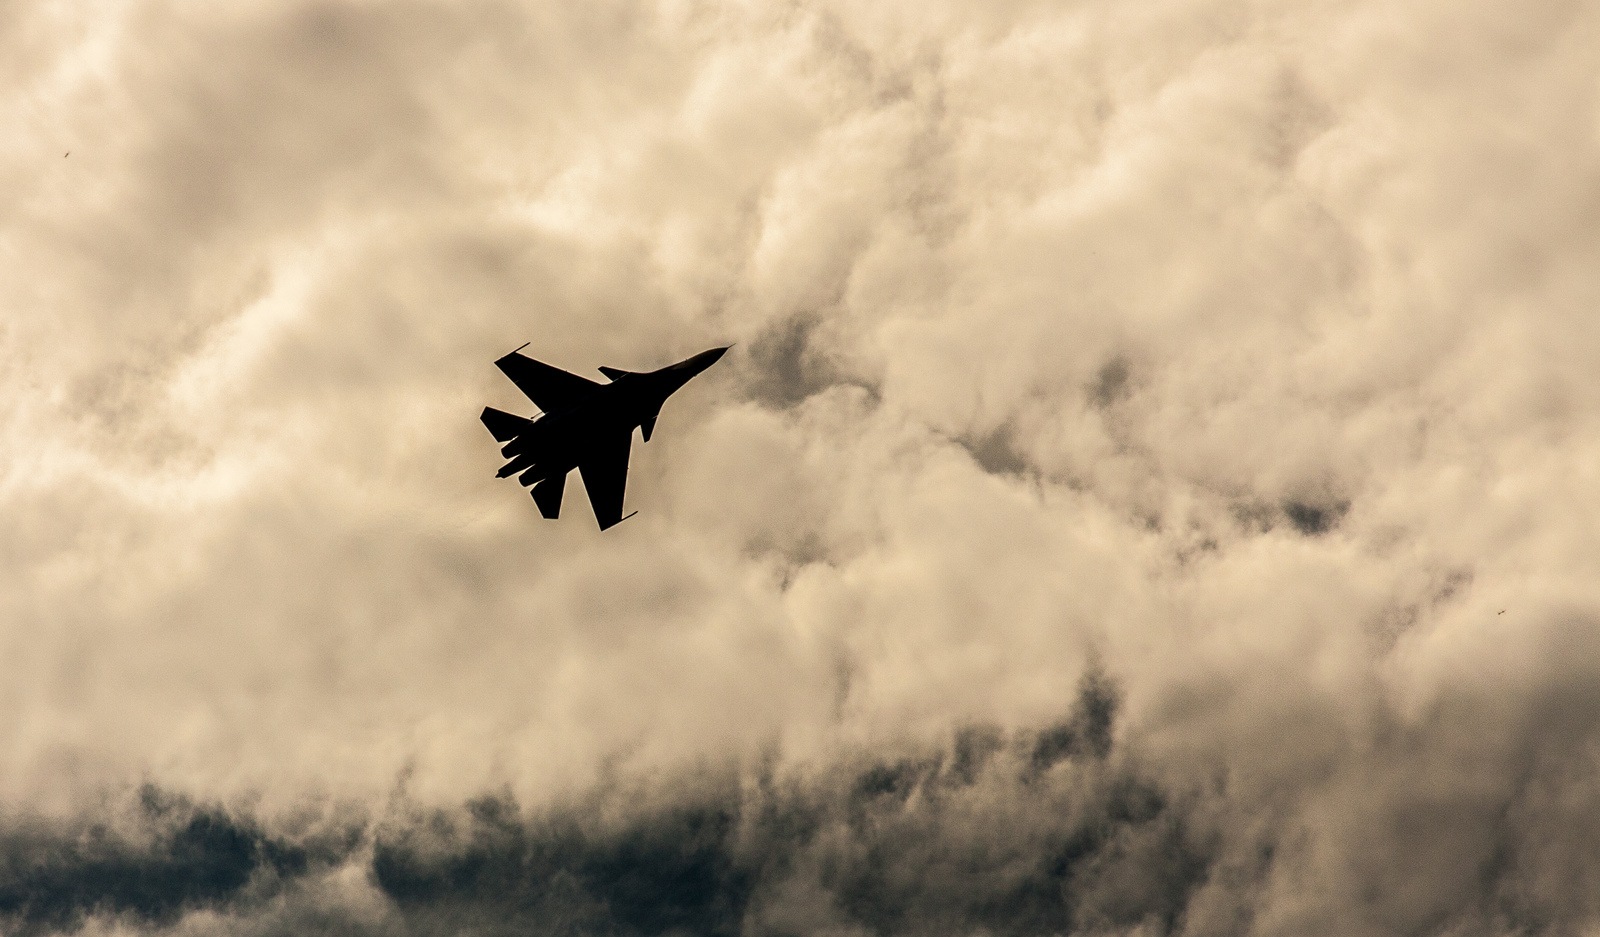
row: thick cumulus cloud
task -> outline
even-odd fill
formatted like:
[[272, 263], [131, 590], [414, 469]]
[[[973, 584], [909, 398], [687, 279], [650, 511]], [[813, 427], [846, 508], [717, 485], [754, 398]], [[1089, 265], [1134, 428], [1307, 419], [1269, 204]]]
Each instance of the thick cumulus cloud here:
[[[0, 338], [0, 511], [0, 920], [20, 933], [1334, 933], [1569, 934], [1600, 926], [1600, 657], [1600, 331], [1600, 89], [1592, 65], [1600, 18], [1589, 4], [1243, 2], [896, 4], [285, 2], [216, 5], [133, 1], [0, 7]], [[735, 351], [672, 400], [650, 445], [634, 445], [627, 524], [598, 534], [575, 482], [557, 524], [504, 482], [477, 409], [532, 410], [488, 362], [530, 339], [534, 355], [572, 370], [650, 367], [735, 341]]]

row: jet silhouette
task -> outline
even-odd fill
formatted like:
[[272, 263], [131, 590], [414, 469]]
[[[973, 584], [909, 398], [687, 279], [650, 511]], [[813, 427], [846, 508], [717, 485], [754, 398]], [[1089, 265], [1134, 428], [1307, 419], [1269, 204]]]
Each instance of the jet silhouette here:
[[496, 473], [502, 479], [518, 472], [521, 485], [532, 486], [531, 494], [544, 518], [558, 518], [567, 474], [576, 467], [580, 472], [601, 531], [625, 519], [621, 514], [633, 430], [640, 427], [644, 441], [649, 442], [661, 407], [670, 395], [718, 360], [727, 351], [727, 347], [711, 349], [653, 372], [631, 372], [609, 367], [598, 368], [610, 383], [598, 383], [519, 354], [521, 348], [495, 361], [496, 366], [544, 412], [531, 420], [486, 406], [480, 418], [495, 439], [506, 444], [500, 451], [511, 460]]

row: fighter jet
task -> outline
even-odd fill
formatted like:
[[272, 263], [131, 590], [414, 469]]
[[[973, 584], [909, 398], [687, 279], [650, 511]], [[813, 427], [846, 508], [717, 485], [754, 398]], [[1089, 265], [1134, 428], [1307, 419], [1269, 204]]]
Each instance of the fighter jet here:
[[596, 382], [519, 354], [521, 348], [495, 361], [496, 366], [530, 398], [543, 413], [531, 419], [486, 407], [479, 418], [496, 440], [506, 444], [500, 452], [511, 460], [496, 473], [500, 479], [517, 473], [522, 486], [532, 486], [532, 497], [544, 518], [558, 518], [567, 474], [576, 467], [580, 472], [601, 531], [626, 519], [621, 514], [633, 429], [639, 427], [645, 442], [649, 442], [662, 404], [674, 392], [718, 360], [727, 351], [727, 347], [711, 349], [653, 372], [632, 372], [610, 367], [598, 368], [610, 383]]

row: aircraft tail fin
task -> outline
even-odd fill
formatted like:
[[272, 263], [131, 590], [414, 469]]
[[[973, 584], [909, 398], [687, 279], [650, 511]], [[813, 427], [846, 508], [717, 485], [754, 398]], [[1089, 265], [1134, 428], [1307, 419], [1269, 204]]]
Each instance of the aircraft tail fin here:
[[489, 407], [485, 407], [480, 417], [481, 420], [497, 441], [505, 442], [527, 431], [534, 421]]
[[562, 474], [546, 479], [533, 486], [531, 494], [543, 517], [549, 519], [558, 519], [567, 474]]
[[635, 372], [628, 371], [605, 366], [601, 366], [598, 370], [611, 381], [615, 381], [621, 377]]

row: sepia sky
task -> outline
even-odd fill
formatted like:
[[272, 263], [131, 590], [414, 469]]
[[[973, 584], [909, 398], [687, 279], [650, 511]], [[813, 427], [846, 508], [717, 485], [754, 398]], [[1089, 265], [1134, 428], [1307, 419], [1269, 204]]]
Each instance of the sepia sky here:
[[[1600, 36], [1600, 8], [1579, 1], [700, 2], [20, 0], [0, 8], [0, 802], [0, 930], [23, 935], [1047, 935], [1600, 934]], [[527, 341], [527, 355], [593, 378], [599, 365], [645, 371], [730, 342], [735, 350], [670, 400], [651, 443], [634, 442], [625, 524], [600, 534], [576, 478], [556, 523], [509, 481], [478, 410], [534, 411], [491, 361]]]

